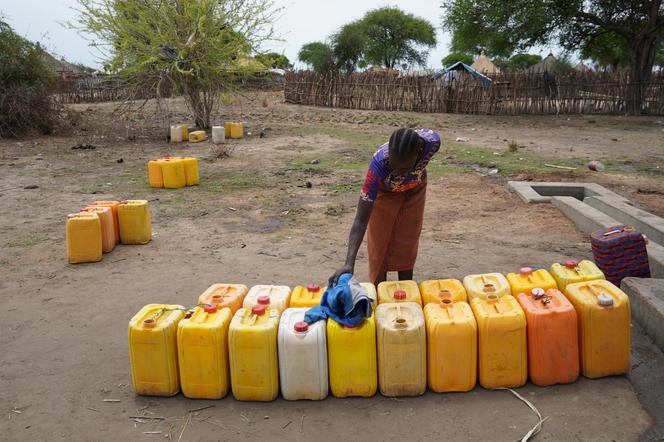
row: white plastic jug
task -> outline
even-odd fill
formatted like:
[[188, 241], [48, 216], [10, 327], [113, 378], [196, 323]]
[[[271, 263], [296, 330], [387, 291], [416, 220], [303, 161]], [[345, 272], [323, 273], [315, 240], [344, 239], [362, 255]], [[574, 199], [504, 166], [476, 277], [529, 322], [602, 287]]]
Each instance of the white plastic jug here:
[[280, 315], [288, 307], [291, 290], [289, 286], [265, 285], [256, 285], [250, 289], [243, 302], [243, 307], [249, 309], [253, 306], [259, 304], [266, 304], [268, 309], [274, 309], [278, 310]]
[[214, 144], [218, 144], [224, 142], [225, 140], [225, 128], [222, 126], [213, 126], [212, 129], [212, 141]]
[[170, 128], [170, 138], [172, 143], [178, 143], [183, 141], [183, 129], [181, 125], [171, 125]]
[[284, 399], [289, 400], [307, 399], [312, 400], [323, 400], [328, 394], [328, 369], [327, 354], [326, 321], [319, 321], [310, 325], [304, 322], [304, 316], [308, 308], [289, 308], [284, 311], [280, 319], [278, 338], [279, 370], [281, 392]]

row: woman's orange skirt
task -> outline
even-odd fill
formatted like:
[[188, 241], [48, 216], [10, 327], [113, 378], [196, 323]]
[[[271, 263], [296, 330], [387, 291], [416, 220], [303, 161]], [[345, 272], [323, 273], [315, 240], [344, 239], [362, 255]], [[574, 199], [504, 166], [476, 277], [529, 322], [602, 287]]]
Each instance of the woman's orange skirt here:
[[382, 184], [374, 204], [368, 227], [368, 234], [369, 275], [372, 282], [376, 281], [382, 273], [392, 271], [404, 271], [413, 270], [418, 251], [419, 240], [423, 222], [427, 183], [425, 182], [404, 192], [392, 192], [385, 190]]

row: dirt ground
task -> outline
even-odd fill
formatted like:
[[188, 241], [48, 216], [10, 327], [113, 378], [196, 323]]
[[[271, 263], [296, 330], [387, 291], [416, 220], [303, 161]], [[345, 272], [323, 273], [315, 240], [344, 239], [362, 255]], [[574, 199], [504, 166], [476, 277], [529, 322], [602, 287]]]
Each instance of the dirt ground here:
[[[217, 158], [221, 151], [209, 143], [169, 145], [165, 140], [165, 125], [186, 115], [181, 102], [172, 99], [167, 117], [157, 117], [149, 108], [125, 118], [110, 115], [111, 105], [74, 105], [76, 126], [56, 134], [22, 140], [0, 140], [0, 194], [5, 208], [0, 215], [0, 287], [5, 315], [0, 332], [0, 434], [11, 440], [181, 440], [227, 440], [386, 439], [516, 440], [537, 422], [533, 413], [507, 391], [487, 391], [479, 387], [467, 394], [427, 394], [419, 398], [334, 399], [317, 402], [240, 403], [228, 397], [220, 401], [136, 397], [131, 391], [126, 336], [127, 320], [146, 303], [154, 302], [193, 305], [203, 290], [215, 282], [300, 284], [323, 282], [344, 262], [346, 240], [363, 175], [374, 148], [398, 125], [427, 126], [442, 132], [444, 147], [430, 166], [427, 206], [415, 279], [420, 280], [491, 271], [509, 272], [525, 265], [542, 266], [569, 258], [591, 258], [590, 242], [556, 209], [548, 205], [526, 205], [505, 188], [506, 179], [583, 180], [599, 182], [650, 211], [664, 216], [664, 124], [655, 118], [581, 117], [496, 117], [370, 112], [311, 108], [284, 104], [277, 94], [267, 94], [227, 104], [216, 120], [243, 119], [252, 135], [226, 145], [233, 147], [229, 157]], [[636, 440], [652, 423], [627, 377], [614, 377], [597, 380], [582, 379], [571, 385], [540, 388], [530, 384], [518, 390], [548, 418], [538, 439], [567, 440]], [[143, 198], [151, 201], [154, 240], [143, 246], [119, 246], [99, 264], [67, 265], [64, 238], [64, 217], [92, 200]], [[201, 185], [179, 190], [149, 189], [145, 169], [146, 160], [167, 154], [185, 154], [200, 157]], [[607, 171], [600, 174], [585, 170], [588, 158], [607, 162]], [[358, 255], [357, 277], [367, 279], [366, 248]], [[578, 169], [570, 172], [541, 166], [564, 160]], [[506, 153], [506, 139], [522, 144], [517, 153]], [[164, 416], [166, 420], [132, 420], [130, 416]], [[80, 144], [93, 144], [95, 149], [71, 149]], [[215, 406], [192, 414], [188, 410], [209, 405]]]

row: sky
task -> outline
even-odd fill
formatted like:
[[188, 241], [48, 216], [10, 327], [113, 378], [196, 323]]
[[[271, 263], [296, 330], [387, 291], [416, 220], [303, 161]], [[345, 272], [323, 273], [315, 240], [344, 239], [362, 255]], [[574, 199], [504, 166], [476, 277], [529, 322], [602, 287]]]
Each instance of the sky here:
[[[427, 67], [440, 67], [442, 57], [449, 53], [450, 35], [441, 30], [441, 12], [439, 0], [384, 1], [357, 0], [274, 0], [275, 6], [284, 8], [279, 19], [275, 24], [275, 28], [285, 41], [265, 44], [264, 49], [284, 53], [293, 63], [297, 58], [297, 54], [302, 45], [314, 41], [323, 41], [344, 24], [360, 18], [369, 10], [384, 6], [396, 6], [405, 11], [428, 20], [436, 27], [438, 44], [429, 54]], [[77, 13], [73, 9], [77, 4], [75, 0], [0, 0], [0, 12], [17, 33], [33, 41], [38, 41], [50, 52], [59, 57], [64, 56], [69, 62], [78, 62], [94, 67], [100, 67], [99, 53], [88, 46], [88, 42], [74, 30], [67, 29], [59, 23], [75, 20]]]

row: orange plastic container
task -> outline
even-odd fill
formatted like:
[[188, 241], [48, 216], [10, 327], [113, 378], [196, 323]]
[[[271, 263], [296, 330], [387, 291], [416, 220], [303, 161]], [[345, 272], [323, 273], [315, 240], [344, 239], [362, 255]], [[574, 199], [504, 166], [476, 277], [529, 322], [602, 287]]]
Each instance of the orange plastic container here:
[[115, 234], [113, 217], [111, 208], [102, 206], [89, 206], [80, 210], [83, 212], [92, 212], [97, 213], [101, 224], [102, 246], [102, 250], [105, 254], [111, 252], [115, 246]]
[[199, 296], [198, 303], [200, 305], [208, 304], [211, 305], [217, 305], [219, 309], [226, 307], [230, 308], [230, 309], [233, 314], [242, 307], [243, 302], [248, 290], [247, 286], [239, 284], [233, 284], [217, 283], [209, 287], [204, 293]]
[[574, 307], [566, 297], [557, 289], [546, 290], [539, 288], [534, 288], [529, 294], [524, 293], [518, 294], [518, 301], [525, 313], [527, 324], [528, 370], [531, 381], [536, 385], [545, 386], [556, 384], [573, 383], [579, 376], [579, 355], [577, 317]]
[[119, 201], [95, 201], [89, 205], [93, 206], [97, 206], [110, 207], [112, 211], [113, 221], [114, 226], [115, 240], [116, 244], [120, 244], [119, 228], [119, 224], [118, 211]]
[[307, 307], [313, 307], [320, 304], [321, 299], [327, 287], [322, 287], [316, 284], [309, 284], [306, 286], [298, 286], [294, 288], [291, 294], [289, 305], [290, 308]]
[[454, 279], [442, 279], [440, 280], [430, 280], [421, 282], [419, 286], [423, 305], [431, 303], [440, 303], [443, 299], [448, 299], [452, 302], [467, 302], [467, 296], [466, 291], [461, 281]]

